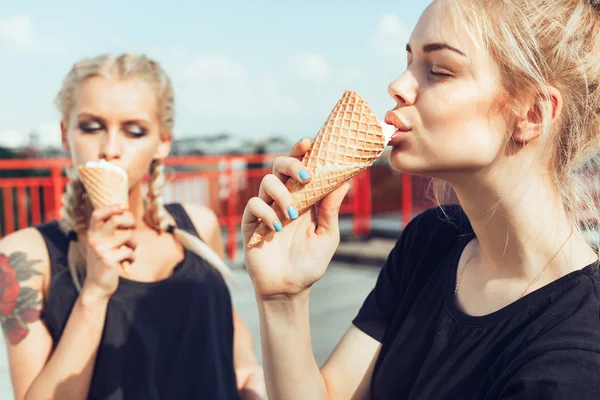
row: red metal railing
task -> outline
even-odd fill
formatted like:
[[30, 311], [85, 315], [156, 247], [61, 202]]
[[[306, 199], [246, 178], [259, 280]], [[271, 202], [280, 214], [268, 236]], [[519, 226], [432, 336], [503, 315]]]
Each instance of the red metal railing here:
[[[197, 156], [171, 157], [166, 160], [167, 170], [164, 194], [166, 202], [197, 203], [206, 205], [217, 213], [220, 223], [227, 233], [227, 254], [230, 259], [235, 259], [238, 243], [238, 229], [246, 202], [257, 194], [262, 177], [271, 171], [271, 164], [277, 155], [224, 155], [220, 156]], [[67, 180], [63, 171], [72, 162], [67, 159], [0, 159], [0, 237], [26, 227], [57, 219], [62, 205], [62, 196]], [[412, 218], [413, 210], [412, 178], [405, 174], [396, 175], [386, 165], [375, 165], [353, 178], [353, 187], [342, 205], [341, 213], [352, 216], [352, 229], [354, 234], [360, 236], [371, 233], [372, 212], [401, 212], [402, 220], [406, 222]]]

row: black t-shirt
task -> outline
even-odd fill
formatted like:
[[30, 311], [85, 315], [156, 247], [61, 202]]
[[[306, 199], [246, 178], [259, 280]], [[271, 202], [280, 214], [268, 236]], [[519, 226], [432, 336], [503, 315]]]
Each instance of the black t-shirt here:
[[[203, 259], [185, 249], [185, 258], [175, 268], [172, 275], [158, 282], [141, 282], [120, 278], [118, 289], [110, 299], [107, 309], [104, 329], [98, 351], [88, 397], [91, 400], [120, 400], [241, 399], [237, 389], [233, 357], [233, 332], [232, 305], [228, 287], [218, 272]], [[49, 293], [43, 316], [56, 346], [60, 340], [78, 295], [67, 266], [67, 254], [69, 240], [56, 221], [37, 227], [46, 241], [50, 258], [52, 274]], [[180, 228], [197, 235], [194, 225], [180, 204], [167, 204], [167, 209]]]
[[460, 399], [486, 399], [600, 400], [600, 271], [597, 263], [571, 273], [495, 312], [481, 317], [470, 316], [461, 311], [455, 301], [456, 270], [461, 253], [474, 234], [466, 216], [458, 206], [446, 206], [426, 211], [408, 224], [380, 273], [376, 284], [353, 322], [355, 326], [382, 343], [382, 348], [374, 370], [371, 386], [372, 399], [409, 399], [413, 400]]

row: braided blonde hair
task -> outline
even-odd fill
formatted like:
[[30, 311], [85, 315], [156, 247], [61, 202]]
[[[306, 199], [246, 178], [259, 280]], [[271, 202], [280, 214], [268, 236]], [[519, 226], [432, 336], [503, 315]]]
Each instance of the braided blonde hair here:
[[[132, 54], [117, 55], [103, 55], [93, 58], [85, 58], [75, 63], [70, 72], [63, 81], [63, 85], [55, 101], [64, 121], [68, 121], [78, 95], [77, 91], [84, 81], [93, 77], [101, 77], [121, 79], [140, 79], [149, 84], [155, 90], [161, 128], [160, 133], [163, 139], [172, 135], [174, 120], [174, 97], [172, 85], [169, 78], [158, 64], [144, 55]], [[73, 168], [68, 171], [69, 180], [63, 198], [60, 225], [65, 232], [83, 233], [88, 229], [92, 208], [86, 196], [84, 187]], [[152, 160], [150, 168], [144, 219], [149, 226], [160, 233], [168, 231], [170, 223], [168, 213], [164, 205], [162, 191], [165, 181], [162, 160]], [[172, 233], [182, 246], [206, 260], [211, 265], [227, 280], [231, 278], [231, 270], [212, 248], [196, 236], [176, 227]], [[68, 257], [69, 269], [76, 287], [80, 291], [85, 275], [86, 263], [85, 256], [79, 249], [74, 240], [69, 244]]]
[[570, 219], [579, 231], [592, 228], [593, 222], [588, 218], [589, 214], [600, 216], [599, 204], [595, 200], [596, 188], [589, 184], [597, 179], [600, 147], [600, 63], [598, 59], [600, 52], [600, 2], [596, 0], [475, 0], [466, 2], [461, 0], [444, 0], [442, 4], [446, 12], [465, 28], [476, 44], [487, 50], [500, 68], [501, 86], [510, 109], [518, 116], [520, 94], [534, 92], [541, 89], [540, 101], [550, 98], [545, 88], [552, 86], [559, 90], [564, 101], [559, 128], [553, 131], [550, 125], [551, 111], [549, 107], [539, 107], [542, 113], [544, 130], [541, 136], [540, 157], [549, 155], [551, 179], [562, 199]]

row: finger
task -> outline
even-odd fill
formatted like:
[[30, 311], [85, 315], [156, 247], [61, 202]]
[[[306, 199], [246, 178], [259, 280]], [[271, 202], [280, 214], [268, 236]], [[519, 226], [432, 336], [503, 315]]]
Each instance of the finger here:
[[125, 246], [133, 250], [137, 249], [137, 242], [133, 235], [133, 231], [118, 231], [113, 235], [108, 238], [101, 244], [99, 246], [100, 251], [110, 251], [121, 246]]
[[343, 201], [351, 186], [349, 182], [346, 182], [322, 199], [317, 208], [318, 219], [317, 223], [318, 227], [316, 233], [320, 235], [334, 232], [339, 234], [339, 212]]
[[283, 182], [274, 175], [270, 174], [264, 177], [260, 187], [258, 197], [268, 204], [269, 204], [273, 201], [278, 205], [280, 210], [285, 210], [284, 213], [289, 219], [296, 219], [298, 216], [298, 212], [294, 205], [292, 197], [289, 191]]
[[101, 231], [107, 235], [112, 235], [116, 230], [123, 229], [135, 229], [136, 225], [136, 221], [131, 212], [126, 211], [121, 214], [113, 214], [106, 222], [102, 227]]
[[266, 395], [266, 385], [264, 375], [261, 373], [257, 373], [252, 375], [245, 385], [245, 389], [248, 389], [255, 392], [257, 394], [262, 398]]
[[112, 264], [117, 265], [121, 264], [124, 261], [128, 261], [131, 263], [135, 261], [135, 257], [134, 250], [127, 246], [123, 246], [119, 248], [112, 251], [106, 255], [106, 259]]
[[312, 146], [312, 140], [308, 138], [302, 138], [294, 145], [291, 151], [289, 156], [295, 158], [299, 159], [303, 158], [305, 154], [309, 151]]
[[[276, 212], [267, 204], [261, 199], [257, 197], [253, 197], [248, 202], [242, 218], [242, 224], [246, 225], [257, 225], [260, 220], [275, 231], [280, 231], [282, 228], [281, 222], [277, 216]], [[255, 226], [250, 230], [254, 231]]]
[[90, 230], [96, 230], [106, 222], [111, 216], [118, 214], [122, 214], [129, 207], [125, 205], [111, 205], [105, 207], [99, 208], [93, 211], [91, 216], [90, 225]]
[[289, 157], [277, 157], [273, 164], [273, 173], [280, 181], [285, 182], [290, 176], [300, 183], [305, 184], [309, 182], [312, 178], [308, 169], [302, 162], [295, 158]]

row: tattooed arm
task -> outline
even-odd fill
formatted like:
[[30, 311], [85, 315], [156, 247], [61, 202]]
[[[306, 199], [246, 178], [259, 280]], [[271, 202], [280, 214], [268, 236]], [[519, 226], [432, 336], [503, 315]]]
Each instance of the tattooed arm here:
[[16, 400], [31, 399], [83, 399], [87, 398], [95, 357], [103, 328], [107, 301], [101, 301], [91, 297], [82, 292], [75, 304], [71, 313], [64, 332], [55, 350], [52, 352], [52, 339], [40, 316], [50, 275], [49, 260], [45, 243], [39, 232], [31, 227], [5, 237], [0, 243], [0, 317], [6, 342], [14, 394]]
[[[14, 307], [6, 306], [3, 319], [8, 343], [9, 361], [16, 399], [67, 399], [74, 400], [87, 398], [97, 354], [104, 326], [109, 299], [118, 285], [118, 268], [123, 259], [134, 260], [130, 233], [124, 234], [119, 230], [130, 228], [134, 222], [133, 216], [122, 208], [115, 206], [94, 210], [86, 237], [87, 265], [87, 275], [80, 293], [74, 304], [61, 337], [50, 355], [52, 345], [49, 333], [40, 321], [26, 322], [38, 318], [36, 313], [27, 311], [34, 307], [39, 312], [39, 298], [49, 279], [49, 264], [46, 246], [39, 232], [34, 229], [27, 229], [6, 237], [0, 243], [0, 254], [8, 255], [7, 282], [4, 289], [8, 289], [8, 301], [16, 290], [12, 278], [13, 270], [25, 277], [19, 283], [19, 296]], [[17, 330], [15, 326], [30, 330], [26, 335]], [[32, 290], [24, 290], [20, 287], [26, 287]]]
[[16, 400], [23, 399], [31, 384], [42, 369], [51, 352], [52, 344], [51, 336], [40, 318], [43, 299], [43, 287], [49, 273], [49, 262], [45, 245], [39, 233], [32, 228], [28, 228], [5, 237], [0, 243], [0, 322], [2, 326], [8, 354], [11, 377]]

